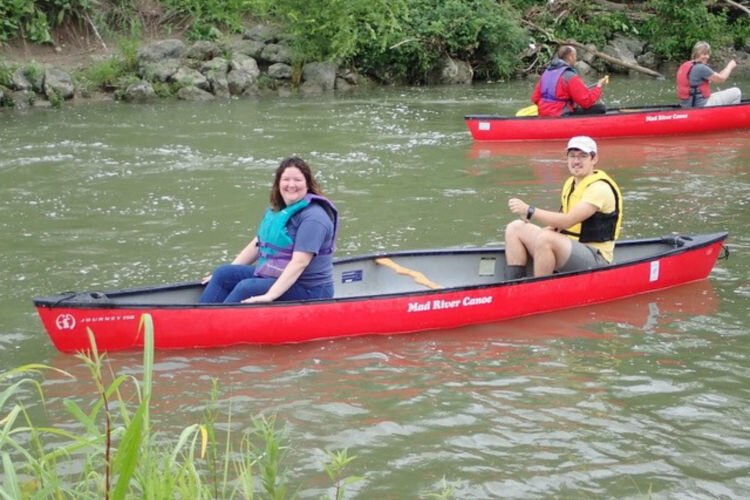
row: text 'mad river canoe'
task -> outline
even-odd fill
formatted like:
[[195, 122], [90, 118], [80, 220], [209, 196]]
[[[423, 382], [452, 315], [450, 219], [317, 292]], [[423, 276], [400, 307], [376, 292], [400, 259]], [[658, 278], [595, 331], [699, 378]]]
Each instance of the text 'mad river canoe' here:
[[695, 108], [682, 108], [678, 105], [649, 106], [637, 108], [617, 108], [609, 110], [604, 114], [581, 115], [558, 117], [479, 115], [465, 115], [466, 124], [475, 141], [532, 141], [568, 139], [573, 136], [584, 135], [599, 139], [604, 138], [673, 135], [704, 133], [750, 128], [750, 100], [743, 100], [740, 104], [720, 106]]
[[673, 235], [664, 237], [621, 241], [616, 244], [614, 263], [603, 268], [508, 281], [503, 280], [505, 261], [503, 247], [455, 248], [375, 254], [337, 259], [334, 266], [335, 294], [334, 299], [262, 304], [197, 304], [203, 287], [198, 283], [185, 283], [107, 292], [69, 292], [33, 299], [38, 314], [54, 345], [63, 353], [89, 349], [88, 329], [92, 330], [99, 350], [109, 351], [141, 348], [144, 339], [139, 329], [140, 315], [148, 313], [153, 317], [155, 348], [160, 349], [208, 348], [244, 344], [280, 344], [362, 335], [390, 335], [487, 323], [603, 302], [668, 288], [707, 278], [718, 258], [725, 253], [726, 232], [698, 235]]

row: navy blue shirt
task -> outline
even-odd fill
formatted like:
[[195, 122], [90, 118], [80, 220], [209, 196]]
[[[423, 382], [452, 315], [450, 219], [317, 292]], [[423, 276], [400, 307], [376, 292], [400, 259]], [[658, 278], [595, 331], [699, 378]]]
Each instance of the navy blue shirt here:
[[325, 252], [321, 254], [322, 250], [333, 248], [334, 244], [334, 226], [332, 218], [320, 204], [313, 202], [307, 207], [291, 217], [287, 225], [287, 230], [294, 243], [293, 251], [299, 251], [314, 254], [313, 258], [296, 282], [308, 287], [333, 284], [333, 252]]

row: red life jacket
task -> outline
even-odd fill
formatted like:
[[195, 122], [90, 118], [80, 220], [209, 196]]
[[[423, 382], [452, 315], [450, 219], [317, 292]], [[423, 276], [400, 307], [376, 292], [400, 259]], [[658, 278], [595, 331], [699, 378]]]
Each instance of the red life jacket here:
[[575, 69], [562, 61], [558, 60], [554, 60], [552, 64], [546, 69], [542, 75], [540, 85], [540, 92], [539, 113], [543, 116], [560, 116], [566, 112], [572, 111], [574, 103], [568, 94], [563, 97], [557, 95], [558, 89], [558, 84], [566, 71], [572, 71], [575, 75]]
[[680, 100], [694, 99], [698, 92], [706, 99], [711, 95], [710, 85], [708, 81], [704, 81], [697, 86], [690, 86], [689, 75], [693, 67], [697, 63], [694, 61], [685, 61], [678, 69], [676, 77], [677, 95]]

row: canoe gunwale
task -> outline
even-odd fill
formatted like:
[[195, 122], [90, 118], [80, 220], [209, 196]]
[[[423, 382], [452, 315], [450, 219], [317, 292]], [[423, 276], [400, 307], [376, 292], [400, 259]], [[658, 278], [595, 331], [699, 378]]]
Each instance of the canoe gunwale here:
[[[155, 292], [177, 291], [200, 286], [200, 281], [193, 281], [116, 290], [105, 292], [65, 292], [54, 295], [34, 298], [33, 302], [36, 308], [108, 309], [198, 309], [293, 307], [353, 302], [368, 300], [389, 300], [395, 297], [428, 297], [442, 294], [522, 285], [585, 274], [595, 274], [665, 258], [706, 247], [727, 240], [728, 231], [690, 235], [675, 234], [659, 237], [625, 240], [616, 243], [619, 248], [657, 244], [670, 244], [670, 247], [658, 253], [614, 263], [607, 266], [591, 269], [572, 271], [539, 277], [528, 277], [517, 280], [495, 282], [491, 283], [369, 295], [362, 295], [302, 301], [290, 301], [255, 304], [233, 304], [229, 306], [225, 304], [173, 303], [155, 303], [117, 302], [117, 297]], [[487, 247], [448, 248], [420, 250], [404, 250], [385, 253], [373, 253], [335, 259], [335, 264], [341, 264], [372, 260], [386, 256], [394, 258], [439, 255], [497, 253], [504, 253], [504, 246]], [[70, 300], [83, 295], [89, 295], [89, 300]]]
[[555, 117], [549, 116], [519, 116], [488, 114], [470, 114], [463, 116], [466, 121], [482, 120], [505, 121], [541, 121], [552, 120], [556, 121], [567, 120], [586, 120], [608, 118], [615, 118], [619, 116], [628, 116], [665, 111], [685, 110], [692, 114], [711, 113], [719, 109], [744, 107], [745, 106], [750, 106], [750, 99], [742, 99], [740, 103], [717, 106], [694, 108], [684, 108], [677, 104], [652, 105], [614, 108], [608, 109], [605, 113], [591, 114], [568, 115]]

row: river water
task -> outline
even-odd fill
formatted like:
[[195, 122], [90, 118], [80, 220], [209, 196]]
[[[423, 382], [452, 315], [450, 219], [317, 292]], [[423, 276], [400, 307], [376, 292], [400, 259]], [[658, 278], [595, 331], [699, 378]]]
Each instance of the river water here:
[[[200, 420], [214, 377], [218, 381], [237, 436], [255, 414], [275, 414], [289, 431], [289, 478], [305, 499], [332, 493], [322, 468], [326, 450], [346, 448], [357, 457], [350, 470], [365, 479], [349, 488], [349, 498], [412, 498], [440, 490], [444, 478], [459, 498], [737, 498], [750, 496], [750, 354], [748, 201], [750, 197], [750, 131], [702, 136], [601, 141], [599, 166], [617, 179], [625, 195], [624, 238], [729, 230], [730, 259], [720, 261], [707, 281], [603, 305], [467, 329], [379, 338], [366, 337], [288, 346], [161, 352], [156, 355], [154, 427], [167, 435]], [[94, 103], [51, 110], [0, 113], [0, 366], [3, 370], [26, 363], [44, 363], [75, 373], [76, 382], [51, 375], [46, 383], [49, 421], [62, 425], [69, 419], [60, 402], [67, 397], [87, 406], [96, 396], [79, 359], [56, 352], [36, 318], [30, 298], [65, 290], [111, 289], [194, 279], [235, 254], [250, 238], [267, 200], [273, 170], [281, 158], [295, 152], [311, 162], [325, 191], [341, 210], [340, 256], [383, 250], [500, 244], [502, 227], [512, 219], [505, 201], [517, 195], [540, 207], [556, 208], [558, 190], [566, 174], [562, 143], [501, 145], [473, 144], [462, 120], [466, 113], [511, 113], [526, 105], [531, 83], [515, 82], [470, 87], [380, 89], [346, 96], [228, 101], [210, 104], [164, 102], [148, 105]], [[610, 106], [672, 101], [671, 83], [639, 79], [614, 79], [606, 92]], [[114, 371], [140, 375], [140, 352], [110, 354]]]

